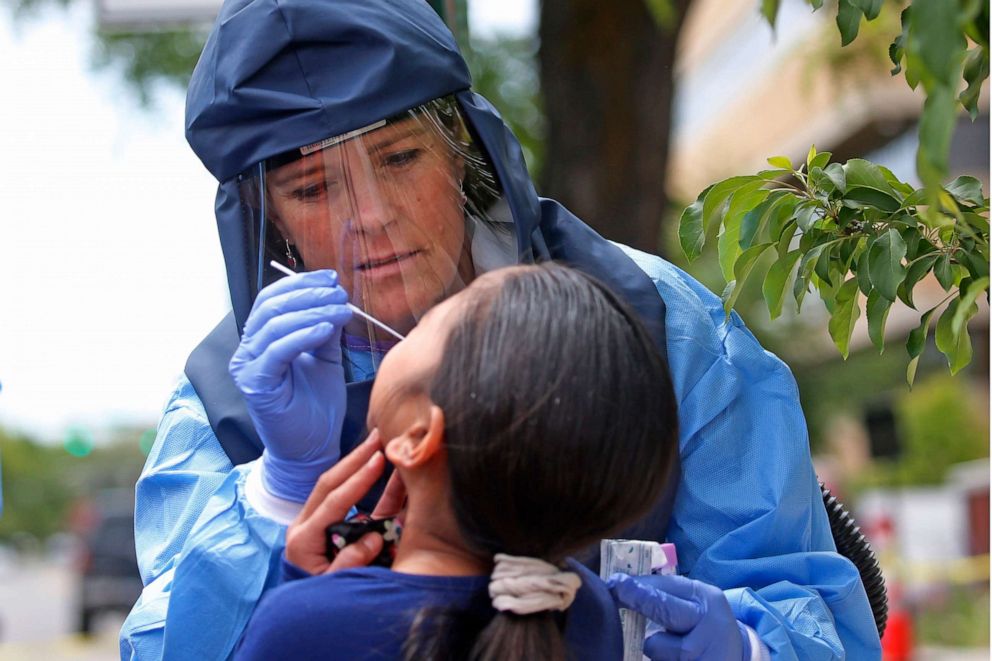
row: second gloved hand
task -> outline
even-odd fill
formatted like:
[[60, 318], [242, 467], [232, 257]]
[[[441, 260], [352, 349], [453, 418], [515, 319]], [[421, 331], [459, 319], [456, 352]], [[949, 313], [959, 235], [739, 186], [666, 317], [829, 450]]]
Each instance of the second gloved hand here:
[[645, 642], [644, 655], [654, 661], [669, 660], [696, 660], [745, 661], [751, 658], [751, 646], [746, 629], [736, 619], [722, 590], [712, 585], [678, 576], [666, 575], [632, 576], [615, 573], [608, 581], [609, 588], [619, 606], [638, 612], [666, 629], [649, 637]]
[[249, 413], [263, 444], [264, 483], [267, 490], [278, 497], [298, 502], [305, 502], [318, 477], [339, 459], [341, 430], [346, 406], [346, 393], [340, 342], [342, 328], [353, 315], [347, 304], [347, 293], [338, 285], [336, 272], [323, 270], [286, 277], [263, 289], [259, 294], [247, 320], [241, 342], [230, 363], [230, 372], [246, 402]]

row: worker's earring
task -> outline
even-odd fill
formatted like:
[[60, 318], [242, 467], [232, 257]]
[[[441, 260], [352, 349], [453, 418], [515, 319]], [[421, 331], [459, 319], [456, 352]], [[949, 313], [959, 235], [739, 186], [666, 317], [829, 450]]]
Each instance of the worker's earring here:
[[460, 203], [463, 208], [466, 205], [468, 200], [468, 197], [464, 189], [464, 182], [462, 182], [460, 189]]
[[288, 264], [294, 271], [297, 267], [297, 260], [293, 248], [288, 239], [285, 239], [286, 252], [286, 256]]

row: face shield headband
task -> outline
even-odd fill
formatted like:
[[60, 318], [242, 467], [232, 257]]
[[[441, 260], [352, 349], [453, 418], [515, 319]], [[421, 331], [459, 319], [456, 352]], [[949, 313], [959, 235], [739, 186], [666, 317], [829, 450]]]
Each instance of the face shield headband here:
[[[252, 297], [262, 288], [283, 275], [268, 265], [272, 259], [295, 271], [334, 269], [351, 302], [405, 335], [431, 306], [463, 288], [481, 271], [515, 261], [515, 240], [493, 169], [477, 147], [453, 97], [442, 97], [392, 118], [277, 155], [254, 166], [238, 177], [245, 243]], [[358, 317], [345, 330], [346, 340], [375, 345], [390, 338]]]

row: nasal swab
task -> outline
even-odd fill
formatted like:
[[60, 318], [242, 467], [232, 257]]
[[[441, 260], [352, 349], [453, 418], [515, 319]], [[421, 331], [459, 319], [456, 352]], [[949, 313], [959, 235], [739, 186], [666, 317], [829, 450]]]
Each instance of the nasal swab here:
[[[366, 313], [351, 303], [349, 302], [345, 304], [356, 314], [401, 340], [405, 340], [405, 337], [385, 324]], [[294, 275], [298, 273], [276, 261], [272, 260], [269, 265], [287, 275]]]

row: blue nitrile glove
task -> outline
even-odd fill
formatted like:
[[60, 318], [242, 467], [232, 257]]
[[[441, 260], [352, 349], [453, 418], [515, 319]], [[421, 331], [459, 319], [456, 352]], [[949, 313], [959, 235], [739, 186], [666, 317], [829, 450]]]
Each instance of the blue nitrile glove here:
[[667, 575], [630, 576], [622, 574], [613, 574], [607, 584], [617, 603], [621, 607], [636, 611], [663, 627], [666, 631], [654, 634], [645, 641], [644, 654], [653, 661], [668, 660], [748, 660], [751, 656], [751, 646], [746, 629], [736, 619], [722, 590], [709, 584], [679, 576]]
[[265, 447], [262, 458], [264, 485], [270, 493], [288, 500], [304, 502], [321, 474], [340, 458], [340, 435], [346, 407], [346, 392], [340, 341], [342, 327], [353, 314], [347, 306], [347, 293], [338, 284], [337, 274], [329, 269], [285, 277], [263, 289], [259, 294], [247, 320], [241, 342], [230, 362], [229, 370], [244, 398], [251, 418]]

